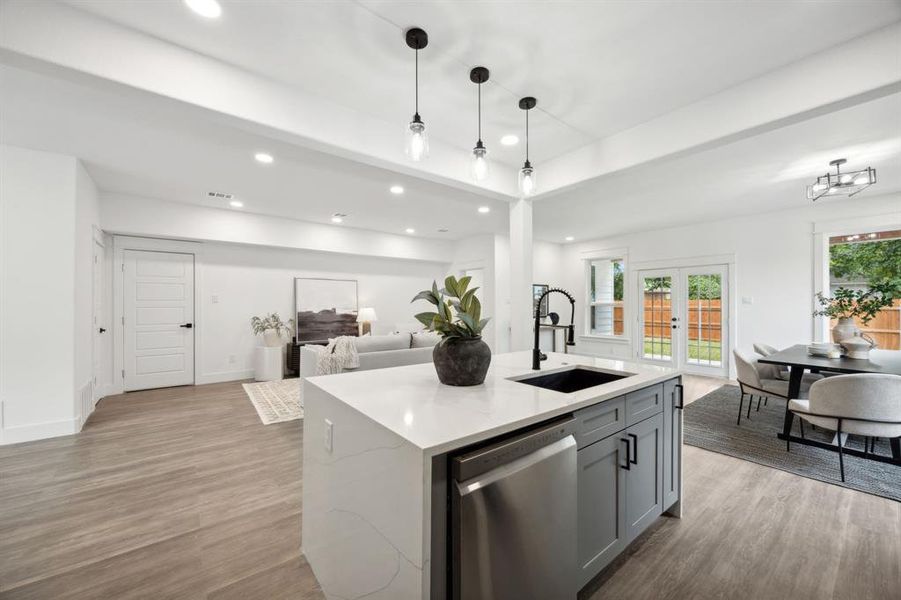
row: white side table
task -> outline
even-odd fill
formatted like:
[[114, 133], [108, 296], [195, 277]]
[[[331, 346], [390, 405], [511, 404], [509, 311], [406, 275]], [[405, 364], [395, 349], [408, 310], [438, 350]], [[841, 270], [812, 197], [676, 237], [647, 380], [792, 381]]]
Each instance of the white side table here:
[[283, 379], [283, 359], [281, 346], [272, 347], [264, 346], [258, 346], [255, 348], [254, 359], [255, 381], [271, 381]]

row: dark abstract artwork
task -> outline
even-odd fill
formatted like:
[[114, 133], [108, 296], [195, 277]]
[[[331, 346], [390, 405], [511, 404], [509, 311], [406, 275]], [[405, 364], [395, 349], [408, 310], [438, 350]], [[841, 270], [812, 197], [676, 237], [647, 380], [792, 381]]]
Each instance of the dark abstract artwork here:
[[315, 278], [295, 278], [296, 336], [298, 342], [322, 341], [339, 336], [358, 336], [357, 313], [357, 281]]

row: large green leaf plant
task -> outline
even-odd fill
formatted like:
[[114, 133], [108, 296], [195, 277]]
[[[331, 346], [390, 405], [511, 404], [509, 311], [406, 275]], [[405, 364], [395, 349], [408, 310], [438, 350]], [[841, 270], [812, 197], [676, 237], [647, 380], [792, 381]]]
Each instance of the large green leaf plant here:
[[440, 289], [434, 281], [431, 289], [419, 292], [411, 302], [426, 300], [435, 306], [436, 310], [416, 314], [415, 318], [429, 330], [437, 333], [446, 341], [456, 339], [478, 339], [490, 319], [481, 317], [481, 304], [475, 293], [478, 287], [468, 289], [472, 277], [466, 276], [459, 279], [449, 275], [444, 282], [444, 288]]

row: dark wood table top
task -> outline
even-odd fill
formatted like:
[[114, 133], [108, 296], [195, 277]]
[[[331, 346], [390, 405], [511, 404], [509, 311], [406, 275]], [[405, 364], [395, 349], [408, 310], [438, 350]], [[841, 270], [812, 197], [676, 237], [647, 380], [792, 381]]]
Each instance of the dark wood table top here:
[[833, 359], [808, 355], [806, 344], [798, 344], [790, 347], [766, 357], [760, 358], [758, 362], [763, 363], [787, 366], [798, 366], [809, 369], [826, 370], [851, 374], [856, 373], [873, 373], [901, 375], [901, 351], [896, 351], [875, 349], [870, 351], [869, 360], [853, 359], [844, 357]]

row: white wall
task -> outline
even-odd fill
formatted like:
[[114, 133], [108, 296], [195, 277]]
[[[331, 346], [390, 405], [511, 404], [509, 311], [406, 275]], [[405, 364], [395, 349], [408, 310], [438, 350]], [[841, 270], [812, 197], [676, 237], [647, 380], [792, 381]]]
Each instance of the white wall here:
[[[840, 228], [842, 222], [859, 221], [863, 216], [884, 215], [876, 220], [891, 228], [901, 223], [901, 194], [878, 196], [864, 194], [853, 198], [825, 201], [799, 209], [606, 238], [564, 246], [565, 286], [578, 293], [577, 298], [584, 303], [586, 295], [582, 258], [604, 248], [623, 248], [628, 250], [628, 269], [634, 272], [644, 266], [682, 260], [699, 264], [710, 262], [704, 257], [734, 255], [736, 287], [731, 292], [735, 308], [736, 347], [748, 348], [758, 340], [778, 347], [810, 341], [814, 336], [813, 309], [815, 258], [814, 230], [818, 223], [829, 222], [832, 229]], [[577, 339], [577, 352], [602, 356], [623, 357], [632, 355], [632, 346], [583, 337]], [[585, 332], [584, 311], [577, 307], [577, 334]], [[635, 319], [635, 307], [630, 305], [631, 312], [626, 319]]]
[[70, 157], [5, 146], [0, 146], [0, 212], [2, 219], [0, 285], [0, 400], [2, 411], [1, 441], [7, 443], [74, 433], [79, 425], [74, 409], [75, 353], [75, 318], [73, 296], [75, 272], [76, 160]]
[[95, 227], [99, 221], [98, 191], [95, 184], [81, 163], [76, 161], [75, 180], [74, 266], [74, 371], [73, 388], [75, 392], [75, 403], [74, 412], [81, 425], [86, 420], [93, 408], [93, 402], [83, 405], [81, 401], [81, 392], [88, 386], [88, 393], [93, 398], [93, 355], [94, 335], [93, 312], [93, 264]]
[[252, 335], [249, 323], [251, 316], [276, 311], [284, 320], [293, 316], [295, 277], [320, 277], [358, 280], [359, 306], [372, 306], [376, 311], [379, 320], [373, 324], [373, 334], [390, 333], [398, 324], [415, 324], [413, 315], [428, 308], [410, 303], [416, 293], [431, 286], [432, 279], [444, 277], [449, 271], [449, 264], [400, 260], [218, 243], [203, 243], [196, 300], [202, 315], [199, 329], [201, 356], [197, 381], [202, 383], [252, 377], [253, 348], [260, 342]]

